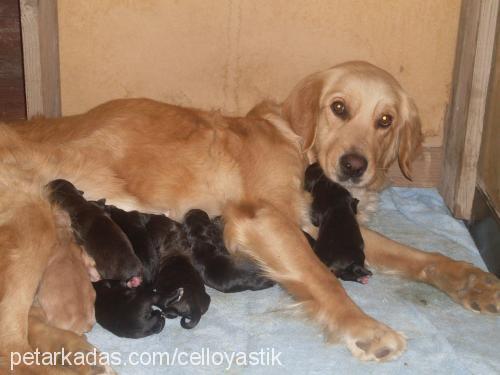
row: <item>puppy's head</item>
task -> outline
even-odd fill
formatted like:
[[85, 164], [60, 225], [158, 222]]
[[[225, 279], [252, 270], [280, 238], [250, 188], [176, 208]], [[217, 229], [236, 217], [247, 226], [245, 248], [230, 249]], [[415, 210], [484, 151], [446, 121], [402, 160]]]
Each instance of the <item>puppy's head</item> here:
[[210, 236], [213, 225], [208, 215], [205, 211], [198, 209], [193, 209], [188, 211], [184, 217], [184, 222], [183, 224], [189, 239], [192, 241], [195, 239], [205, 239], [205, 237]]
[[335, 271], [335, 275], [339, 278], [345, 281], [355, 281], [364, 284], [368, 284], [368, 279], [372, 276], [372, 272], [365, 267], [365, 266], [360, 264], [352, 263], [348, 267]]
[[51, 203], [63, 205], [66, 200], [74, 198], [83, 196], [83, 192], [79, 190], [70, 182], [66, 180], [62, 179], [56, 179], [48, 183], [45, 188], [48, 194], [48, 198]]
[[324, 174], [322, 169], [319, 163], [314, 163], [309, 166], [308, 167], [305, 172], [304, 187], [306, 191], [311, 192], [316, 184], [324, 177]]
[[192, 209], [186, 213], [184, 217], [184, 222], [185, 220], [186, 225], [193, 226], [198, 226], [210, 225], [211, 223], [210, 217], [208, 215], [205, 211], [198, 209]]
[[333, 180], [348, 185], [363, 187], [378, 188], [382, 186], [387, 168], [397, 159], [404, 175], [411, 180], [410, 164], [422, 142], [420, 120], [414, 103], [392, 76], [384, 70], [365, 62], [347, 62], [307, 77], [294, 88], [282, 107], [282, 114], [294, 131], [302, 138], [304, 150], [311, 152], [321, 165], [327, 176]]

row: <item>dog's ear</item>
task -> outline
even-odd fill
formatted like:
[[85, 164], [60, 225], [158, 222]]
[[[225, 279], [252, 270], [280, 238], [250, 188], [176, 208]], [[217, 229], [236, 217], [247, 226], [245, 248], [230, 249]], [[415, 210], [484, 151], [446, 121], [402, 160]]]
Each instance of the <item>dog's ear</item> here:
[[318, 125], [320, 109], [320, 101], [323, 85], [323, 81], [314, 75], [307, 78], [296, 86], [282, 105], [282, 116], [289, 122], [292, 129], [295, 133], [303, 139], [303, 150], [308, 151], [314, 143], [316, 132]]
[[418, 154], [420, 152], [423, 139], [423, 136], [421, 130], [421, 123], [416, 106], [412, 99], [406, 97], [405, 100], [406, 109], [402, 109], [406, 116], [403, 116], [403, 123], [399, 133], [398, 160], [399, 166], [402, 172], [407, 179], [411, 180], [411, 163]]
[[352, 198], [351, 205], [351, 207], [355, 215], [357, 215], [358, 211], [358, 207], [359, 201], [357, 198]]

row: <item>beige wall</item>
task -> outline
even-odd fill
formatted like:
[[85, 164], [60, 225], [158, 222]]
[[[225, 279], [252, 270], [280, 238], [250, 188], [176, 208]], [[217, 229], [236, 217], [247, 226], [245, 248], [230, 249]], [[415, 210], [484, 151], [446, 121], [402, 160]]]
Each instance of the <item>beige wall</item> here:
[[494, 205], [495, 210], [500, 214], [500, 105], [500, 26], [497, 25], [496, 40], [496, 53], [494, 57], [495, 60], [490, 80], [490, 84], [488, 100], [486, 111], [485, 124], [483, 130], [478, 172], [478, 183], [490, 198]]
[[441, 145], [442, 126], [449, 94], [459, 14], [460, 0], [237, 0], [59, 0], [60, 47], [62, 103], [64, 114], [78, 113], [106, 100], [119, 97], [145, 96], [184, 105], [208, 108], [221, 108], [227, 113], [243, 114], [255, 103], [266, 96], [281, 101], [299, 79], [308, 74], [349, 59], [364, 59], [383, 67], [396, 76], [415, 99], [421, 111], [428, 144]]

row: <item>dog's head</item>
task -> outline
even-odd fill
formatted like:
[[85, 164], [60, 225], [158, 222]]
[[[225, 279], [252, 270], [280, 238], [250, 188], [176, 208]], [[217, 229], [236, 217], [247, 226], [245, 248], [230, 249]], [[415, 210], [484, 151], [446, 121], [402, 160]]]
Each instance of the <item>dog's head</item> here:
[[307, 77], [294, 88], [282, 107], [282, 115], [290, 124], [294, 132], [302, 138], [304, 150], [312, 153], [319, 162], [328, 177], [337, 182], [354, 186], [376, 188], [382, 186], [387, 168], [397, 159], [402, 172], [407, 178], [411, 180], [411, 162], [420, 147], [422, 140], [420, 121], [415, 104], [391, 75], [382, 69], [365, 62], [347, 62]]

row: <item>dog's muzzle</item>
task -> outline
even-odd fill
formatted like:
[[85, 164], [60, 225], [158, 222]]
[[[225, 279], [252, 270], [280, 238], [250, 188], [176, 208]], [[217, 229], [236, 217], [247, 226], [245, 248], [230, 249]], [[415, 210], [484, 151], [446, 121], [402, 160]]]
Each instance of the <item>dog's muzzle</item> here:
[[364, 173], [368, 167], [368, 163], [367, 159], [363, 156], [354, 152], [349, 154], [345, 154], [341, 157], [339, 162], [340, 166], [341, 175], [341, 179], [347, 180], [348, 179], [357, 179], [361, 177]]

